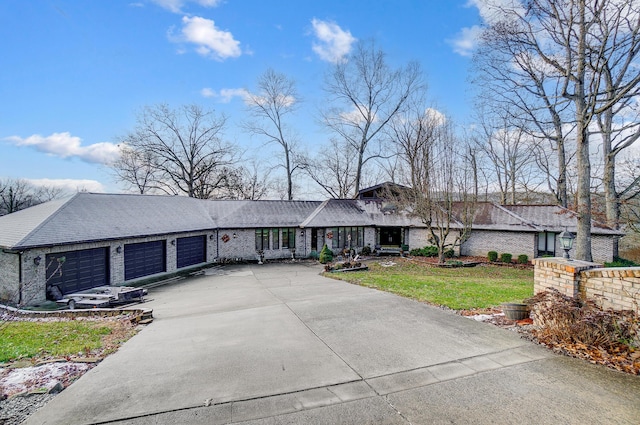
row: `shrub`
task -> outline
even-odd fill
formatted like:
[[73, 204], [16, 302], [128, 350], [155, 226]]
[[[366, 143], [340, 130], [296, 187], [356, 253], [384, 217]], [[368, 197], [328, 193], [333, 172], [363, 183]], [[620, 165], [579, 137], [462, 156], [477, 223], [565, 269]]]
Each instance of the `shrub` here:
[[502, 253], [500, 256], [500, 261], [504, 263], [511, 263], [512, 258], [512, 254], [506, 253]]
[[[585, 302], [562, 294], [555, 290], [548, 290], [537, 294], [527, 301], [532, 307], [533, 319], [538, 329], [535, 334], [539, 341], [552, 347], [569, 344], [581, 344], [588, 347], [599, 347], [617, 356], [620, 355], [620, 344], [635, 346], [637, 342], [637, 336], [640, 331], [637, 313], [632, 311], [626, 311], [618, 312], [611, 310], [604, 311], [591, 300]], [[600, 352], [599, 357], [604, 353]]]
[[488, 259], [490, 262], [494, 262], [497, 261], [498, 255], [499, 254], [495, 251], [489, 251], [488, 254]]
[[517, 261], [520, 264], [527, 264], [528, 262], [528, 256], [524, 254], [522, 254], [518, 256]]
[[455, 253], [453, 249], [448, 249], [444, 251], [444, 257], [447, 258], [453, 258]]
[[319, 255], [317, 251], [316, 250], [312, 250], [309, 255], [309, 258], [316, 260], [319, 258]]
[[361, 251], [361, 255], [362, 255], [366, 256], [371, 255], [371, 247], [369, 246], [364, 246]]
[[430, 257], [436, 257], [438, 254], [438, 248], [435, 246], [425, 246], [421, 251], [423, 256]]
[[401, 247], [402, 251], [405, 252], [409, 251], [409, 245], [405, 244], [402, 244]]
[[322, 249], [319, 255], [319, 259], [320, 263], [325, 264], [330, 262], [333, 261], [333, 252], [328, 248], [326, 244], [325, 244]]
[[633, 261], [629, 260], [619, 257], [614, 257], [614, 258], [613, 262], [606, 262], [604, 263], [605, 267], [635, 267], [640, 265], [638, 264]]

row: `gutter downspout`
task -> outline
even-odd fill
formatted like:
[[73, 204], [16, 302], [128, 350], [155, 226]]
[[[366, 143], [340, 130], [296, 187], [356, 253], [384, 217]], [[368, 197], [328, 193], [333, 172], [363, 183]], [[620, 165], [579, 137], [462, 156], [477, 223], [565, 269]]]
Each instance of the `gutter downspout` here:
[[23, 279], [22, 260], [22, 256], [23, 252], [19, 250], [18, 255], [18, 271], [19, 275], [18, 290], [19, 290], [18, 295], [18, 305], [22, 304], [23, 293], [22, 295], [23, 289]]

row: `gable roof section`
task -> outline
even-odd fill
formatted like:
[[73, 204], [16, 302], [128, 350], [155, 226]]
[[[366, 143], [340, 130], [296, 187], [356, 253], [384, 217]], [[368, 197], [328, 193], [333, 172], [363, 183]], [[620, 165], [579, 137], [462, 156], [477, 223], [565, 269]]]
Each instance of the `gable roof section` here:
[[527, 232], [536, 231], [542, 231], [543, 229], [539, 228], [529, 221], [515, 214], [508, 209], [493, 203], [487, 202], [478, 202], [475, 207], [473, 223], [472, 229], [481, 230], [512, 231], [523, 231]]
[[329, 227], [352, 226], [369, 226], [374, 224], [370, 214], [367, 214], [361, 206], [359, 201], [347, 199], [331, 199], [322, 203], [305, 221], [301, 223], [300, 227]]
[[[575, 233], [577, 230], [577, 215], [574, 211], [555, 205], [504, 205], [503, 208], [510, 211], [533, 225], [544, 228], [545, 231], [560, 232], [566, 229]], [[592, 219], [592, 234], [615, 235], [624, 235], [622, 233]]]
[[46, 246], [102, 240], [136, 237], [209, 229], [215, 227], [202, 201], [191, 198], [174, 196], [118, 195], [110, 194], [78, 193], [72, 197], [62, 201], [54, 201], [14, 213], [0, 218], [0, 228], [20, 228], [9, 237], [5, 236], [5, 231], [0, 236], [0, 246], [13, 249], [20, 249], [38, 246]]

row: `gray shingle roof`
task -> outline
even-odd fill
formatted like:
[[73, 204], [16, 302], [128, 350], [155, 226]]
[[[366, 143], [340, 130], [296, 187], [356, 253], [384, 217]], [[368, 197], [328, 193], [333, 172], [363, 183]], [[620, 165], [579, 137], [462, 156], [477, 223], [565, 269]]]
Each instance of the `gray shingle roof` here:
[[[538, 226], [544, 227], [546, 231], [560, 232], [566, 229], [575, 233], [577, 229], [577, 219], [576, 213], [568, 209], [559, 206], [551, 205], [506, 205], [502, 207], [521, 217], [524, 220]], [[619, 235], [623, 234], [595, 220], [592, 220], [592, 234], [604, 234]]]
[[[384, 203], [380, 201], [355, 200], [299, 201], [235, 201], [227, 200], [213, 201], [174, 196], [79, 193], [71, 197], [42, 204], [0, 218], [0, 247], [7, 249], [24, 249], [39, 246], [49, 246], [105, 240], [128, 238], [225, 228], [296, 227], [380, 226], [421, 227], [422, 223], [416, 218], [397, 212], [384, 211]], [[558, 206], [500, 206], [490, 203], [479, 203], [476, 209], [474, 229], [522, 231], [526, 232], [571, 230], [575, 231], [576, 221], [574, 213]], [[595, 222], [592, 233], [616, 235], [620, 233]]]
[[[68, 199], [46, 203], [11, 214], [0, 218], [0, 246], [15, 249], [130, 237], [135, 236], [145, 236], [214, 228], [215, 226], [203, 202], [192, 198], [173, 196], [154, 196], [111, 194], [78, 193]], [[15, 229], [10, 235], [4, 229]]]

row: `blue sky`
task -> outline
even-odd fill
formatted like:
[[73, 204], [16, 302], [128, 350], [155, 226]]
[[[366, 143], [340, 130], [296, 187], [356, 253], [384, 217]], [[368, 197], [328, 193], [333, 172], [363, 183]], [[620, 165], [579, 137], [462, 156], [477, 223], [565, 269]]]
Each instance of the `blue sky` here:
[[112, 178], [105, 164], [117, 154], [116, 139], [135, 127], [136, 114], [145, 106], [164, 102], [173, 107], [193, 103], [229, 116], [226, 138], [249, 152], [264, 149], [259, 141], [242, 132], [238, 125], [246, 116], [241, 91], [254, 89], [257, 77], [270, 67], [295, 79], [304, 101], [293, 123], [311, 153], [329, 136], [317, 123], [318, 109], [323, 100], [322, 81], [333, 62], [349, 52], [357, 40], [373, 40], [387, 53], [389, 62], [397, 66], [417, 59], [425, 70], [430, 96], [436, 107], [460, 123], [468, 122], [472, 102], [469, 83], [470, 53], [481, 19], [481, 0], [364, 0], [286, 1], [224, 0], [145, 0], [132, 1], [48, 0], [3, 0], [0, 4], [0, 37], [2, 41], [0, 84], [0, 178], [20, 178], [93, 191], [119, 192], [121, 188]]

